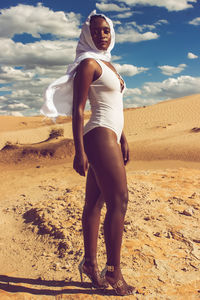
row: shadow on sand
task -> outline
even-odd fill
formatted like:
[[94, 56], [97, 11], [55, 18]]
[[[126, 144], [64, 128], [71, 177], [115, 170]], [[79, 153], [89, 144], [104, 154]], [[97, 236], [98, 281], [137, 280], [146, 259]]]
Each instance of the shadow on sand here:
[[[82, 283], [74, 281], [64, 281], [66, 280], [60, 281], [50, 280], [34, 279], [24, 278], [12, 277], [4, 275], [0, 275], [0, 289], [12, 293], [27, 293], [37, 295], [49, 295], [54, 296], [62, 294], [74, 294], [99, 295], [103, 295], [112, 296], [117, 294], [112, 290], [92, 289], [91, 283]], [[21, 284], [30, 284], [30, 287]], [[38, 288], [34, 286], [39, 286]]]

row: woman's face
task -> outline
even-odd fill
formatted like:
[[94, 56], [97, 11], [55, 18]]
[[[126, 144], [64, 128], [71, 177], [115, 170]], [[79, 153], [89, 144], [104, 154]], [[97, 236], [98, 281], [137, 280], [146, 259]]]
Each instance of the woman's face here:
[[97, 49], [102, 50], [107, 50], [110, 44], [111, 40], [110, 26], [109, 25], [103, 17], [96, 17], [92, 19], [91, 18], [90, 26], [90, 30], [92, 38], [93, 41]]

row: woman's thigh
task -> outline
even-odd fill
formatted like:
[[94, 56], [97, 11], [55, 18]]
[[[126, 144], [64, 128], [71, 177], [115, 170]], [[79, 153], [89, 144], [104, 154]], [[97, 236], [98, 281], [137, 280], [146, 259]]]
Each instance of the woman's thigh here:
[[127, 184], [125, 168], [122, 155], [120, 146], [117, 142], [116, 135], [112, 130], [102, 127], [97, 127], [87, 133], [84, 137], [84, 143], [85, 149], [89, 162], [93, 169], [96, 177], [96, 180], [103, 195], [105, 200], [109, 198], [109, 199], [116, 195], [123, 195], [127, 193]]

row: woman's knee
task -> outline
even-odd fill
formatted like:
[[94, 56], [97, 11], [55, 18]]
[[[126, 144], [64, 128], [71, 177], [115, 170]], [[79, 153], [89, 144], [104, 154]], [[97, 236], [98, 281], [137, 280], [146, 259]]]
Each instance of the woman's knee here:
[[126, 211], [127, 211], [128, 201], [128, 190], [126, 190], [122, 193], [121, 198], [121, 209], [123, 214], [125, 215]]
[[107, 210], [110, 211], [119, 211], [121, 214], [125, 215], [127, 210], [128, 200], [128, 191], [126, 188], [125, 190], [115, 193], [108, 199], [107, 200]]

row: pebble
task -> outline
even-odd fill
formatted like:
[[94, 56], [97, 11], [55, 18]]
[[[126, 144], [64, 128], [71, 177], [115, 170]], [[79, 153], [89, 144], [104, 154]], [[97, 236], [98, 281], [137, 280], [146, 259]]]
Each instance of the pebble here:
[[161, 235], [161, 233], [160, 232], [156, 232], [155, 234], [154, 232], [154, 236], [160, 237]]
[[187, 210], [183, 210], [183, 212], [179, 213], [184, 215], [187, 216], [191, 216], [195, 213], [194, 212], [192, 208], [188, 208]]
[[198, 243], [200, 243], [200, 239], [193, 239], [193, 242]]

